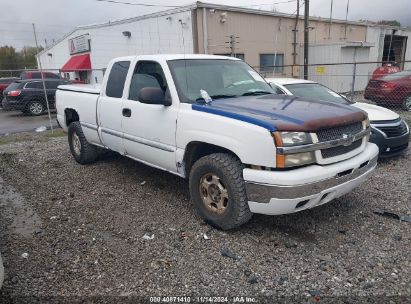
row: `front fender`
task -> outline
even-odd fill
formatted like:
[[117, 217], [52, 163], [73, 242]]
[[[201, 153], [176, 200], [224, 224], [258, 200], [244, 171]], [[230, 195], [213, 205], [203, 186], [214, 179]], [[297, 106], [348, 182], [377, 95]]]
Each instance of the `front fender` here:
[[192, 111], [190, 105], [182, 105], [177, 124], [177, 133], [176, 140], [177, 146], [180, 151], [185, 150], [187, 146], [190, 142], [202, 142], [222, 147], [232, 152], [238, 156], [242, 163], [247, 164], [270, 167], [275, 167], [275, 147], [273, 139], [269, 131], [262, 127], [242, 121], [226, 117], [198, 111]]

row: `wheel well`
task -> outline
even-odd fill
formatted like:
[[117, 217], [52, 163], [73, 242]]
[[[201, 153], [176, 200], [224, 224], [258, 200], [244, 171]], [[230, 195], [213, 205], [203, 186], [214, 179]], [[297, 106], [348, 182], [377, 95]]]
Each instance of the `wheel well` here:
[[66, 126], [68, 127], [72, 122], [79, 121], [79, 116], [77, 112], [73, 109], [65, 109], [65, 114]]
[[207, 155], [215, 153], [225, 153], [233, 155], [239, 159], [239, 157], [232, 151], [227, 149], [220, 146], [202, 142], [191, 142], [187, 145], [183, 159], [184, 163], [186, 176], [188, 177], [192, 167], [195, 162], [199, 159]]

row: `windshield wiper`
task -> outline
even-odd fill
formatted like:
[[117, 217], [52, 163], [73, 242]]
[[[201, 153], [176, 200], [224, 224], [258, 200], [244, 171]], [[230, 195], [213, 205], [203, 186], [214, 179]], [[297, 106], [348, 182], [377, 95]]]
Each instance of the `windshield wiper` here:
[[[219, 94], [217, 95], [211, 95], [210, 98], [214, 100], [219, 99], [228, 98], [232, 98], [237, 97], [237, 95]], [[196, 101], [204, 100], [204, 98], [200, 97], [201, 98], [197, 98]]]
[[255, 91], [251, 92], [247, 92], [243, 94], [242, 95], [242, 96], [246, 96], [261, 95], [273, 94], [273, 92], [265, 91]]

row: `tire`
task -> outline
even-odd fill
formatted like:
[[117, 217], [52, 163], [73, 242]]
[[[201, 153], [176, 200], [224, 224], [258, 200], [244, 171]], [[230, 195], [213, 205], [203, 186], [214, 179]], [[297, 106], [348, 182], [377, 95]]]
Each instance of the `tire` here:
[[403, 102], [403, 106], [404, 110], [409, 111], [411, 111], [411, 95], [410, 95], [406, 97]]
[[237, 158], [229, 154], [221, 153], [216, 153], [201, 158], [194, 164], [190, 172], [189, 183], [190, 194], [196, 210], [202, 219], [214, 227], [225, 230], [236, 228], [247, 222], [251, 219], [252, 215], [248, 205], [245, 183], [242, 176], [243, 165]]
[[94, 162], [97, 158], [99, 156], [97, 147], [87, 142], [81, 127], [80, 122], [73, 122], [69, 125], [68, 132], [68, 140], [71, 153], [75, 159], [79, 164], [86, 164]]
[[27, 105], [27, 113], [28, 113], [33, 116], [38, 116], [44, 113], [46, 108], [43, 102], [41, 101], [33, 100], [35, 101], [30, 101]]

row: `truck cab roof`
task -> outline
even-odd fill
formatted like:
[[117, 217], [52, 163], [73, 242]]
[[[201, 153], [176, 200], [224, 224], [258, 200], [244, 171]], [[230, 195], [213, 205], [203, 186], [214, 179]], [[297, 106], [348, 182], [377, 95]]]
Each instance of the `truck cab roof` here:
[[195, 59], [215, 59], [236, 60], [240, 60], [240, 59], [228, 56], [214, 55], [192, 54], [158, 54], [154, 55], [139, 55], [120, 57], [113, 59], [113, 61], [120, 61], [129, 60], [131, 61], [137, 58], [140, 60], [151, 60], [158, 61], [165, 60], [163, 61], [172, 60]]

